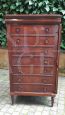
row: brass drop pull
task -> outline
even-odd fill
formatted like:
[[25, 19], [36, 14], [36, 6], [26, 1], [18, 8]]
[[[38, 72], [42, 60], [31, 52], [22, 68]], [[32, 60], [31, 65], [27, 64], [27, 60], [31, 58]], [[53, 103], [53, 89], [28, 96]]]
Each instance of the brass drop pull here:
[[44, 60], [44, 64], [48, 64], [48, 61], [46, 60]]
[[45, 32], [49, 32], [49, 28], [45, 28]]
[[16, 30], [16, 33], [20, 33], [20, 28], [16, 28], [15, 32]]
[[45, 49], [44, 54], [48, 54], [48, 50], [46, 50]]
[[22, 78], [20, 78], [19, 77], [18, 82], [20, 82], [24, 79]]
[[46, 39], [45, 42], [45, 44], [48, 44], [48, 39]]
[[18, 39], [17, 38], [16, 43], [20, 43], [20, 39]]

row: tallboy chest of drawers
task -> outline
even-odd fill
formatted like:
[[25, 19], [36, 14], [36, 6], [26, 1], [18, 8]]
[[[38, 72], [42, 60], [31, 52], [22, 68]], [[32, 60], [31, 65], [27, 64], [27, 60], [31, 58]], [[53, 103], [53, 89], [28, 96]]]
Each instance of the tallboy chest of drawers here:
[[20, 95], [27, 96], [51, 96], [51, 103], [53, 107], [53, 104], [54, 98], [57, 92], [58, 78], [58, 73], [59, 55], [59, 51], [61, 36], [61, 16], [56, 14], [48, 14], [43, 15], [7, 15], [6, 14], [5, 19], [7, 30], [7, 37], [8, 47], [9, 61], [9, 65], [10, 83], [10, 92], [12, 100], [12, 104], [14, 101], [14, 96]]

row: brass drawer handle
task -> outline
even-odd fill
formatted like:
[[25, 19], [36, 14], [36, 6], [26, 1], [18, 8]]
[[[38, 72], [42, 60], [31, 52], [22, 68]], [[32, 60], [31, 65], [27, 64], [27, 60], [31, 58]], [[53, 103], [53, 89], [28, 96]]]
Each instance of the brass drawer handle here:
[[49, 32], [49, 28], [45, 28], [45, 32]]
[[46, 60], [44, 60], [44, 64], [48, 64], [48, 61]]
[[24, 79], [22, 78], [20, 78], [19, 77], [18, 82], [20, 82]]
[[20, 43], [20, 39], [18, 39], [17, 38], [16, 43]]
[[46, 50], [45, 49], [44, 54], [48, 54], [48, 50]]
[[17, 28], [15, 29], [16, 33], [20, 33], [20, 28]]
[[49, 42], [46, 38], [45, 43], [46, 44], [50, 43]]

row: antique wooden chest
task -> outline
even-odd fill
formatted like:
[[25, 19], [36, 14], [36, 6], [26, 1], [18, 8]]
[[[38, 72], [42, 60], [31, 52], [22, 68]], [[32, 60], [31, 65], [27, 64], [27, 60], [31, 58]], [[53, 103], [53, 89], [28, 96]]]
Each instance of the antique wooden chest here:
[[13, 103], [15, 94], [16, 95], [31, 96], [51, 96], [51, 103], [53, 107], [54, 96], [55, 96], [57, 92], [58, 78], [58, 72], [59, 56], [59, 52], [61, 37], [61, 16], [56, 14], [52, 14], [38, 15], [33, 15], [29, 14], [31, 15], [7, 15], [6, 14], [5, 19], [7, 30], [7, 37], [8, 47], [9, 61], [9, 65], [10, 83], [10, 92], [12, 100], [12, 104]]

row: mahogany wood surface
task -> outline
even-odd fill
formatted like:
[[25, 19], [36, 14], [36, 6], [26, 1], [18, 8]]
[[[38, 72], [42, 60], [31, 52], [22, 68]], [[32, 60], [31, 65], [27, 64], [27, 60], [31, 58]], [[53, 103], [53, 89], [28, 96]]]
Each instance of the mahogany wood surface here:
[[9, 65], [10, 83], [10, 93], [12, 98], [12, 103], [13, 105], [14, 97], [12, 97], [16, 95], [33, 96], [51, 96], [52, 103], [51, 104], [53, 105], [54, 98], [52, 98], [56, 95], [57, 91], [58, 79], [58, 74], [59, 56], [60, 47], [61, 37], [61, 15], [53, 14], [37, 15], [33, 15], [33, 14], [31, 15], [7, 15], [6, 14], [5, 19], [7, 30], [7, 37], [8, 47], [9, 61]]

